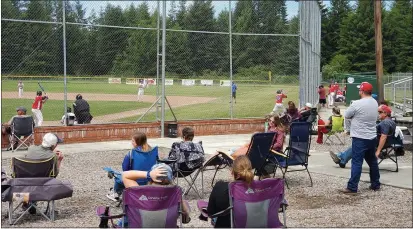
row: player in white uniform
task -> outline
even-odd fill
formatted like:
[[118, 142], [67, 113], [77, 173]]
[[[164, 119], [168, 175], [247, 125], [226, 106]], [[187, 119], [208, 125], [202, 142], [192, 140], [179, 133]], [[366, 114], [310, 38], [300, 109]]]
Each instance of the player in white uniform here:
[[20, 80], [18, 83], [18, 94], [19, 98], [22, 98], [23, 96], [23, 91], [24, 85], [22, 81]]
[[144, 90], [146, 87], [146, 80], [141, 80], [143, 81], [139, 83], [138, 90], [138, 102], [141, 101], [141, 98], [144, 94]]

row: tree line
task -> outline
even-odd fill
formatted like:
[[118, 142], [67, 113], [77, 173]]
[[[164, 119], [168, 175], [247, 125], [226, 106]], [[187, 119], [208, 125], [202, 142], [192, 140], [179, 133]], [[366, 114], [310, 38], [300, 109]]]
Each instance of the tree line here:
[[[184, 32], [178, 30], [208, 31], [229, 33], [228, 11], [224, 10], [215, 16], [212, 1], [195, 1], [190, 5], [183, 1], [171, 1], [171, 5], [167, 18], [167, 28], [174, 31], [167, 31], [166, 48], [166, 70], [168, 74], [186, 77], [206, 76], [215, 77], [228, 77], [230, 68], [229, 63], [229, 34], [219, 34]], [[152, 76], [156, 75], [157, 29], [143, 30], [74, 25], [69, 23], [66, 27], [67, 51], [67, 75], [99, 75]], [[2, 74], [21, 74], [54, 75], [63, 73], [62, 25], [42, 24], [2, 21]], [[299, 53], [298, 37], [258, 36], [248, 36], [234, 35], [232, 40], [233, 54], [233, 71], [241, 77], [251, 77], [251, 73], [258, 74], [257, 78], [268, 79], [268, 71], [281, 75], [298, 75]], [[232, 32], [277, 34], [284, 33], [298, 34], [299, 22], [297, 17], [287, 20], [286, 0], [276, 1], [237, 1], [232, 17]], [[156, 28], [158, 11], [150, 12], [148, 4], [144, 2], [124, 8], [109, 4], [98, 13], [92, 12], [87, 18], [81, 1], [66, 3], [66, 22], [133, 27]], [[11, 1], [2, 1], [2, 18], [12, 18], [42, 21], [62, 22], [62, 2], [57, 0], [37, 1], [39, 0], [23, 1], [13, 0]]]
[[[196, 33], [177, 31], [182, 30], [228, 32], [228, 11], [224, 10], [214, 17], [215, 10], [211, 0], [195, 1], [190, 5], [182, 0], [170, 2], [171, 6], [167, 18], [166, 60], [166, 70], [168, 75], [194, 78], [198, 76], [222, 78], [229, 76], [229, 34]], [[157, 38], [157, 29], [147, 30], [128, 29], [66, 24], [67, 52], [67, 75], [91, 75], [156, 76]], [[335, 73], [346, 72], [370, 72], [375, 70], [374, 13], [373, 0], [361, 0], [350, 6], [350, 0], [331, 0], [331, 5], [328, 9], [319, 1], [322, 12], [321, 62], [324, 78], [333, 77]], [[63, 75], [63, 59], [62, 24], [45, 24], [2, 21], [2, 53], [2, 74], [39, 75]], [[236, 79], [248, 79], [267, 80], [269, 70], [275, 75], [297, 76], [299, 72], [299, 38], [295, 36], [247, 36], [234, 34], [232, 39], [233, 59], [233, 71]], [[396, 0], [392, 2], [382, 2], [390, 5], [382, 9], [384, 70], [388, 73], [413, 71], [412, 22], [412, 1]], [[286, 34], [299, 34], [299, 20], [297, 16], [287, 19], [286, 0], [268, 1], [248, 0], [236, 2], [232, 17], [232, 32], [237, 33]], [[123, 8], [109, 4], [98, 12], [93, 12], [87, 16], [81, 0], [66, 2], [66, 21], [72, 23], [133, 27], [156, 28], [158, 11], [150, 12], [148, 4], [144, 2]], [[2, 18], [20, 19], [58, 22], [62, 21], [62, 1], [56, 0], [38, 1], [7, 0], [2, 2]]]
[[[328, 9], [319, 1], [322, 12], [322, 28], [321, 51], [321, 61], [323, 73], [323, 78], [334, 78], [337, 73], [360, 72], [374, 72], [376, 68], [375, 61], [375, 48], [374, 11], [373, 0], [358, 0], [355, 5], [351, 5], [349, 0], [330, 0], [331, 5]], [[385, 73], [402, 72], [413, 72], [413, 26], [412, 21], [413, 1], [409, 0], [396, 0], [394, 1], [382, 1], [382, 22], [383, 64]]]

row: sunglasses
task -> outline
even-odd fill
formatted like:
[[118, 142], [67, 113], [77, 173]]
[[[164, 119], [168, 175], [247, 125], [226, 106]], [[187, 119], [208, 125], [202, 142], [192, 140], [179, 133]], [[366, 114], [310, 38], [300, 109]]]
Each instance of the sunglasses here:
[[383, 111], [378, 111], [379, 114], [386, 113]]

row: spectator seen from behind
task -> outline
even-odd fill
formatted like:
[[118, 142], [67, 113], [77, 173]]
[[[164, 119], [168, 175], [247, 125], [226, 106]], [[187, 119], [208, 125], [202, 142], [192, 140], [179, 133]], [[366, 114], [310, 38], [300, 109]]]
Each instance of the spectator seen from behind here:
[[64, 141], [63, 140], [53, 133], [48, 133], [44, 135], [41, 145], [33, 145], [28, 148], [28, 152], [27, 153], [23, 158], [27, 160], [31, 160], [36, 161], [41, 160], [45, 160], [49, 159], [53, 157], [55, 162], [55, 167], [54, 165], [55, 170], [54, 173], [56, 176], [58, 175], [60, 166], [62, 161], [64, 157], [62, 152], [58, 150], [56, 150], [58, 143], [62, 143]]
[[[27, 110], [25, 107], [21, 106], [19, 107], [17, 107], [16, 110], [17, 114], [12, 117], [7, 123], [3, 124], [3, 126], [2, 130], [3, 134], [6, 134], [11, 135], [11, 126], [14, 120], [14, 119], [21, 118], [29, 117], [29, 115], [26, 115]], [[17, 148], [18, 144], [18, 142], [17, 141], [13, 141], [15, 146], [12, 148]], [[9, 146], [8, 150], [11, 150], [11, 144], [10, 147]]]
[[358, 183], [359, 183], [362, 170], [363, 161], [365, 159], [370, 168], [370, 175], [371, 189], [376, 190], [380, 189], [380, 177], [377, 159], [375, 154], [376, 150], [376, 140], [377, 134], [376, 125], [378, 105], [375, 99], [371, 98], [373, 87], [369, 82], [364, 82], [358, 86], [361, 99], [353, 102], [345, 112], [345, 118], [350, 120], [351, 123], [350, 128], [350, 135], [352, 138], [352, 151], [353, 155], [351, 169], [351, 176], [347, 184], [347, 188], [341, 191], [345, 194], [357, 194], [358, 190]]

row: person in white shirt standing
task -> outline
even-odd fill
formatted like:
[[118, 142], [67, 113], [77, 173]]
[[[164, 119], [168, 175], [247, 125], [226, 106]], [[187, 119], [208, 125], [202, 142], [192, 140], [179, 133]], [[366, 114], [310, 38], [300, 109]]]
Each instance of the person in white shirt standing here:
[[138, 102], [141, 101], [141, 97], [144, 95], [144, 90], [146, 86], [146, 80], [142, 79], [143, 80], [140, 80], [138, 88]]
[[19, 81], [17, 87], [18, 85], [18, 94], [19, 98], [22, 98], [23, 96], [23, 91], [24, 85], [22, 81], [21, 80]]

